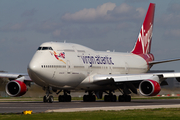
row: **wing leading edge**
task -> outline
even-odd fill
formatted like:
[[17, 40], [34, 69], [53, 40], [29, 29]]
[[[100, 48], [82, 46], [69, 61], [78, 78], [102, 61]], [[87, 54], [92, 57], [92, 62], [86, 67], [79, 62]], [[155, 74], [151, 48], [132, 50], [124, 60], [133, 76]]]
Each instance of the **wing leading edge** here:
[[0, 78], [7, 78], [11, 81], [12, 80], [18, 80], [23, 82], [26, 81], [32, 82], [32, 81], [29, 76], [29, 75], [22, 73], [0, 73]]
[[[167, 78], [178, 78], [176, 79], [180, 78], [180, 73], [178, 72], [172, 72], [168, 73], [153, 73], [137, 74], [125, 74], [113, 75], [109, 75], [97, 74], [93, 76], [93, 83], [102, 84], [116, 83], [131, 82], [135, 82], [135, 81], [139, 82], [143, 80], [153, 79], [159, 83], [160, 83], [166, 79]], [[158, 80], [154, 79], [155, 76], [156, 78], [156, 76], [160, 78], [160, 80]]]

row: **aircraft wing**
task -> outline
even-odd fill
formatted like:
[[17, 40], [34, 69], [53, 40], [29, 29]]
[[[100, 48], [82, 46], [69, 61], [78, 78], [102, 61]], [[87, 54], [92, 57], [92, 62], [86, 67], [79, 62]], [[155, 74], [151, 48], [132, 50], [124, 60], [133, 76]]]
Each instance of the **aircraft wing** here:
[[0, 73], [0, 78], [8, 78], [9, 80], [9, 81], [6, 85], [5, 89], [7, 94], [12, 97], [15, 97], [24, 95], [27, 91], [27, 84], [30, 88], [32, 80], [30, 78], [28, 74], [20, 73]]
[[11, 81], [12, 80], [18, 80], [24, 82], [32, 82], [32, 81], [29, 76], [28, 74], [22, 73], [0, 73], [0, 78], [7, 78]]
[[176, 78], [180, 83], [180, 73], [176, 72], [172, 72], [168, 73], [154, 73], [136, 74], [126, 74], [120, 75], [122, 74], [116, 75], [107, 75], [97, 74], [92, 77], [93, 81], [93, 83], [101, 86], [106, 85], [108, 86], [109, 84], [110, 86], [113, 85], [117, 87], [117, 88], [123, 90], [124, 93], [129, 94], [132, 92], [136, 94], [138, 93], [137, 90], [139, 88], [140, 93], [145, 96], [152, 96], [157, 95], [160, 91], [161, 87], [160, 86], [164, 85], [168, 85], [168, 84], [165, 80], [168, 78]]
[[117, 83], [120, 82], [125, 82], [140, 81], [144, 80], [151, 79], [154, 77], [156, 77], [156, 76], [160, 78], [161, 80], [160, 82], [164, 81], [162, 79], [166, 80], [164, 79], [169, 78], [176, 78], [178, 81], [180, 77], [180, 73], [178, 72], [174, 73], [176, 72], [171, 72], [169, 73], [153, 73], [137, 74], [124, 74], [114, 75], [116, 74], [110, 75], [104, 75], [100, 74], [94, 75], [93, 79], [94, 81], [94, 83], [98, 83], [101, 84], [106, 83], [106, 81]]

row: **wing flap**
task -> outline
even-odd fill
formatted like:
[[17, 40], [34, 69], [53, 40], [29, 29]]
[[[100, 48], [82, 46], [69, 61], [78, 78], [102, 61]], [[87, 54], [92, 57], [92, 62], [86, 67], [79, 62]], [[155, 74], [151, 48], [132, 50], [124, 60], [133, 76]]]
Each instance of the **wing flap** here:
[[166, 78], [176, 78], [180, 77], [180, 73], [163, 73], [163, 77]]

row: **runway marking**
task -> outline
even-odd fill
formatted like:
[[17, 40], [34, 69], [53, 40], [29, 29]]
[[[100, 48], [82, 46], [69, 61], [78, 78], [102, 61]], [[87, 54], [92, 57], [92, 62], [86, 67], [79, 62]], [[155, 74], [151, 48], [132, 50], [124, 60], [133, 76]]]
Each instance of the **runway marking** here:
[[140, 109], [149, 109], [164, 108], [180, 108], [180, 104], [175, 104], [173, 105], [150, 105], [146, 106], [148, 105], [144, 106], [146, 105], [140, 106], [120, 106], [104, 107], [90, 107], [86, 108], [88, 107], [84, 108], [74, 108], [58, 109], [48, 110], [44, 112], [72, 112], [87, 111], [91, 111], [102, 110], [106, 111], [111, 110], [119, 111], [121, 110], [125, 110]]

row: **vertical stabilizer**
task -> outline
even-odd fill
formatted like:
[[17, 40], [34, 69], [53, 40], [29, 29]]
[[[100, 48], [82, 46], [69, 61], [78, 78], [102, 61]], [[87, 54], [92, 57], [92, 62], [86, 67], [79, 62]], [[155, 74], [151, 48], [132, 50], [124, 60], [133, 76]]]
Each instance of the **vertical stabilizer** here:
[[131, 52], [135, 54], [149, 54], [151, 49], [152, 32], [153, 28], [154, 15], [155, 9], [155, 5], [154, 3], [150, 3], [148, 10], [146, 14], [146, 16], [144, 20], [143, 25], [142, 24], [141, 30], [138, 37], [137, 42], [135, 44], [134, 48]]

